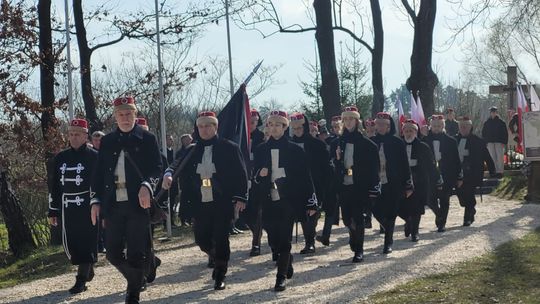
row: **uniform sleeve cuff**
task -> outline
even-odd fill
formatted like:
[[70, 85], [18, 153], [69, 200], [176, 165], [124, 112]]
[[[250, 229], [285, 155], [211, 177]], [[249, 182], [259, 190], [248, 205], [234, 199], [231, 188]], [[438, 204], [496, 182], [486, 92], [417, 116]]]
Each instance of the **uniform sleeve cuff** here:
[[100, 204], [102, 202], [97, 198], [92, 198], [90, 201], [90, 205], [96, 204]]
[[232, 197], [233, 203], [237, 201], [240, 201], [245, 203], [247, 202], [247, 198], [242, 196], [234, 196]]
[[164, 174], [164, 177], [168, 177], [173, 175], [173, 170], [169, 168], [167, 168]]

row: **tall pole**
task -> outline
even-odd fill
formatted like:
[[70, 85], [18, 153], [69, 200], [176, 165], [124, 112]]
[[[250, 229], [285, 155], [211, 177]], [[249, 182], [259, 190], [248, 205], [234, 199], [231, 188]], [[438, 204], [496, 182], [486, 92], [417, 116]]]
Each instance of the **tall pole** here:
[[[166, 139], [165, 110], [164, 105], [164, 98], [163, 83], [162, 70], [161, 51], [160, 36], [159, 13], [158, 0], [155, 0], [156, 27], [157, 56], [158, 60], [158, 70], [159, 92], [160, 118], [160, 128], [162, 148], [162, 152], [166, 153], [167, 150]], [[167, 231], [167, 237], [172, 237], [171, 214], [171, 209], [170, 194], [168, 200]]]
[[68, 106], [69, 120], [71, 121], [74, 117], [74, 108], [72, 90], [72, 75], [71, 52], [70, 44], [69, 15], [70, 17], [69, 9], [69, 5], [68, 0], [64, 0], [65, 8], [65, 21], [66, 41], [67, 63], [68, 90]]
[[233, 76], [232, 65], [231, 43], [230, 29], [229, 20], [229, 1], [225, 0], [226, 23], [227, 36], [228, 50], [229, 70], [230, 84], [230, 91], [231, 99], [234, 94]]

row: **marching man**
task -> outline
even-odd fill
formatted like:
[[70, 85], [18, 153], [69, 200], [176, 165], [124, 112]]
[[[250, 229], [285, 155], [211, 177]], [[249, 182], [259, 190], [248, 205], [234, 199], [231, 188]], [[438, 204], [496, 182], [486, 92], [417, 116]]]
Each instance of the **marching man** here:
[[92, 185], [95, 195], [92, 199], [91, 219], [94, 224], [98, 223], [100, 215], [104, 218], [107, 229], [106, 245], [107, 251], [106, 255], [108, 260], [123, 275], [127, 282], [126, 303], [139, 303], [140, 293], [146, 281], [145, 275], [149, 257], [148, 252], [150, 236], [150, 220], [148, 210], [151, 206], [151, 198], [162, 171], [162, 164], [160, 151], [155, 136], [135, 123], [137, 110], [133, 97], [122, 97], [114, 100], [114, 115], [118, 128], [102, 138], [101, 146], [98, 156], [98, 161]]
[[443, 179], [443, 187], [439, 190], [440, 186], [432, 190], [432, 194], [430, 199], [428, 205], [435, 214], [436, 219], [437, 232], [444, 232], [449, 209], [449, 200], [453, 187], [459, 188], [463, 184], [461, 166], [456, 140], [444, 132], [445, 124], [443, 115], [432, 115], [431, 124], [431, 130], [424, 140], [430, 147], [434, 155], [434, 159]]
[[292, 266], [291, 243], [293, 227], [295, 220], [302, 219], [307, 216], [311, 217], [316, 214], [318, 207], [304, 151], [298, 146], [290, 142], [283, 134], [289, 125], [288, 114], [283, 111], [271, 111], [267, 119], [267, 123], [270, 137], [268, 141], [258, 146], [255, 152], [254, 185], [262, 203], [262, 216], [263, 226], [268, 235], [269, 244], [277, 259], [277, 272], [274, 290], [279, 292], [285, 290], [285, 281], [293, 276], [294, 271]]
[[459, 120], [459, 133], [457, 137], [459, 157], [461, 162], [461, 167], [463, 171], [463, 185], [457, 191], [457, 195], [461, 206], [465, 208], [464, 219], [463, 226], [470, 226], [475, 220], [476, 207], [475, 189], [483, 183], [484, 163], [486, 164], [490, 173], [490, 176], [495, 177], [496, 173], [495, 165], [492, 159], [484, 141], [472, 132], [472, 122], [469, 117], [465, 116]]
[[409, 119], [404, 122], [402, 127], [404, 140], [406, 144], [406, 149], [408, 161], [412, 176], [414, 186], [414, 190], [413, 194], [402, 202], [399, 210], [399, 214], [405, 221], [405, 237], [411, 236], [411, 241], [416, 242], [419, 240], [419, 226], [421, 217], [425, 212], [425, 205], [427, 205], [432, 184], [442, 188], [442, 178], [436, 167], [433, 155], [428, 145], [417, 138], [419, 129], [418, 124], [413, 120]]
[[[195, 243], [209, 256], [209, 266], [213, 266], [212, 280], [215, 280], [214, 290], [225, 290], [225, 277], [227, 273], [230, 255], [229, 230], [232, 221], [246, 207], [247, 195], [247, 172], [238, 145], [228, 140], [217, 137], [218, 121], [215, 112], [205, 111], [199, 114], [196, 123], [199, 138], [194, 146], [190, 148], [194, 150], [187, 160], [185, 167], [180, 168], [180, 187], [193, 203]], [[168, 189], [172, 183], [172, 176], [182, 161], [178, 159], [167, 169], [163, 179], [163, 188]]]
[[358, 263], [363, 261], [363, 252], [366, 218], [371, 211], [372, 201], [380, 194], [379, 173], [379, 156], [377, 150], [377, 146], [360, 132], [361, 121], [360, 120], [360, 114], [355, 106], [347, 106], [342, 113], [343, 127], [344, 125], [343, 134], [339, 140], [339, 145], [336, 150], [335, 166], [340, 184], [339, 194], [343, 221], [349, 230], [349, 245], [354, 254], [352, 261], [354, 263]]
[[405, 145], [402, 140], [394, 136], [396, 131], [394, 121], [388, 113], [381, 112], [377, 114], [375, 121], [377, 135], [372, 139], [378, 146], [380, 164], [379, 177], [381, 185], [381, 194], [373, 209], [373, 213], [377, 216], [385, 230], [384, 248], [383, 253], [387, 254], [392, 252], [393, 238], [394, 227], [400, 204], [404, 197], [408, 198], [412, 195], [414, 188], [411, 177]]
[[[79, 265], [74, 286], [68, 290], [71, 294], [76, 294], [87, 290], [86, 283], [94, 278], [93, 266], [97, 259], [97, 227], [93, 225], [88, 215], [90, 211], [91, 181], [94, 166], [97, 159], [97, 152], [86, 145], [88, 134], [88, 125], [85, 119], [73, 119], [68, 128], [69, 148], [57, 154], [54, 159], [54, 169], [50, 187], [49, 208], [48, 215], [50, 224], [54, 226], [62, 225], [62, 239], [65, 252], [73, 265]], [[62, 223], [58, 222], [61, 217]]]
[[[329, 154], [326, 148], [326, 144], [322, 141], [312, 136], [309, 132], [309, 124], [305, 117], [302, 113], [296, 113], [290, 116], [290, 127], [293, 133], [292, 142], [301, 147], [305, 152], [313, 183], [317, 197], [319, 201], [326, 197], [326, 189], [330, 181], [331, 171]], [[320, 216], [319, 211], [312, 216], [307, 216], [302, 219], [301, 223], [306, 245], [300, 252], [302, 254], [310, 254], [315, 252], [315, 241], [317, 221]]]

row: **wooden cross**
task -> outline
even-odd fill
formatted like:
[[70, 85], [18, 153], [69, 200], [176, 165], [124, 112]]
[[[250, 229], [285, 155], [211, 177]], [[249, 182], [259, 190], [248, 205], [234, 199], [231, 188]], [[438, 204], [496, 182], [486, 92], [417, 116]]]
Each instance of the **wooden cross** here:
[[[507, 103], [508, 109], [515, 109], [515, 106], [517, 98], [517, 94], [515, 94], [516, 89], [517, 77], [517, 66], [507, 66], [507, 85], [497, 85], [489, 86], [489, 94], [507, 94], [508, 100], [507, 98]], [[524, 92], [528, 91], [528, 85], [521, 85]]]

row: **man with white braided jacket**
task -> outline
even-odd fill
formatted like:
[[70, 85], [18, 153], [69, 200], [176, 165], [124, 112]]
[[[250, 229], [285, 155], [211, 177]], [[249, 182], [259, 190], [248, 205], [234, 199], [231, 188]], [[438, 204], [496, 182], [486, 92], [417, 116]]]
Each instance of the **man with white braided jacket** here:
[[213, 268], [212, 276], [215, 290], [222, 290], [226, 288], [225, 282], [230, 256], [229, 231], [232, 221], [246, 206], [248, 189], [246, 168], [238, 145], [226, 139], [218, 137], [218, 120], [215, 113], [210, 111], [204, 111], [198, 114], [197, 121], [196, 144], [189, 148], [184, 168], [178, 168], [183, 159], [176, 160], [165, 172], [163, 180], [163, 188], [168, 189], [172, 183], [172, 176], [177, 169], [181, 170], [179, 174], [179, 185], [183, 192], [193, 204], [194, 221], [193, 225], [196, 244], [209, 256], [209, 267]]
[[373, 208], [373, 213], [385, 230], [384, 246], [383, 253], [388, 254], [392, 252], [393, 238], [394, 227], [400, 204], [403, 198], [412, 196], [414, 188], [408, 162], [405, 144], [401, 139], [395, 136], [396, 128], [393, 120], [388, 113], [381, 112], [377, 114], [375, 121], [377, 134], [373, 139], [378, 147], [380, 163], [379, 176], [381, 187], [381, 194]]

